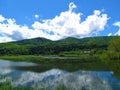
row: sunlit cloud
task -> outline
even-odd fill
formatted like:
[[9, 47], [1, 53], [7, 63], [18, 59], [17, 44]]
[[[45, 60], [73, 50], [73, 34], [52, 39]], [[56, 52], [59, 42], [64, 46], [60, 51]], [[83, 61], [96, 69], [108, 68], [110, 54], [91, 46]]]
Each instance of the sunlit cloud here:
[[0, 22], [3, 22], [5, 19], [1, 14], [0, 17]]
[[32, 25], [34, 29], [37, 29], [42, 30], [47, 33], [53, 32], [54, 34], [50, 36], [58, 36], [58, 38], [54, 38], [54, 37], [50, 39], [54, 40], [57, 39], [55, 40], [61, 39], [67, 37], [78, 37], [78, 38], [82, 37], [89, 36], [100, 31], [104, 30], [105, 27], [108, 19], [107, 14], [103, 14], [102, 11], [98, 10], [94, 10], [93, 14], [88, 16], [85, 20], [81, 22], [81, 15], [83, 14], [79, 13], [76, 13], [72, 10], [78, 7], [73, 3], [70, 3], [69, 6], [69, 10], [64, 12], [61, 12], [61, 14], [52, 19], [43, 20], [43, 22], [42, 23], [37, 21]]
[[112, 36], [114, 34], [110, 33], [109, 32], [108, 36]]
[[120, 21], [116, 22], [112, 25], [118, 27], [119, 28], [117, 32], [116, 31], [115, 35], [120, 35]]
[[37, 20], [39, 17], [39, 15], [35, 14], [34, 16]]
[[112, 25], [120, 27], [120, 21], [116, 22]]

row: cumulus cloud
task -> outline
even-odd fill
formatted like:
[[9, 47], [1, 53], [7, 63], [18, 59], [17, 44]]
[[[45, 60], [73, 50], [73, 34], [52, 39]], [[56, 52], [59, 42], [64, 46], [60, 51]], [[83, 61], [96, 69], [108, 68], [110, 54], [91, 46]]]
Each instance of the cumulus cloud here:
[[73, 12], [72, 11], [73, 9], [78, 7], [72, 2], [69, 4], [69, 11]]
[[108, 19], [107, 14], [103, 14], [100, 10], [94, 10], [93, 14], [88, 16], [85, 20], [81, 22], [81, 15], [82, 15], [81, 13], [77, 13], [73, 12], [73, 8], [74, 9], [78, 7], [73, 3], [70, 3], [69, 6], [69, 10], [64, 12], [61, 12], [61, 14], [52, 19], [43, 20], [43, 22], [42, 23], [37, 21], [32, 25], [34, 29], [36, 29], [43, 30], [43, 31], [48, 33], [52, 32], [55, 34], [50, 36], [57, 36], [58, 38], [51, 37], [50, 39], [54, 40], [56, 39], [60, 39], [66, 37], [80, 37], [78, 38], [88, 36], [98, 32], [102, 30], [104, 30], [104, 28], [106, 24]]
[[120, 21], [116, 22], [112, 25], [120, 27]]
[[[3, 42], [5, 38], [7, 38], [6, 41], [26, 39], [38, 37], [44, 37], [48, 39], [54, 40], [58, 40], [67, 37], [78, 37], [78, 38], [90, 36], [99, 32], [100, 31], [104, 30], [105, 27], [107, 23], [108, 19], [108, 15], [99, 10], [94, 10], [92, 14], [86, 17], [87, 18], [83, 21], [81, 21], [82, 15], [83, 14], [74, 12], [77, 7], [72, 1], [69, 5], [69, 10], [67, 11], [62, 12], [58, 15], [57, 15], [52, 19], [48, 19], [40, 21], [36, 21], [32, 24], [32, 28], [27, 27], [29, 26], [22, 25], [18, 25], [15, 20], [10, 18], [11, 19], [6, 18], [1, 15], [0, 16], [0, 42]], [[35, 17], [36, 18], [40, 17], [36, 14]]]
[[108, 36], [112, 36], [112, 33], [109, 33]]
[[35, 14], [34, 16], [37, 20], [39, 17], [39, 15]]
[[114, 26], [117, 26], [119, 28], [117, 32], [116, 31], [115, 35], [120, 35], [120, 21], [116, 22], [112, 25]]
[[3, 22], [5, 19], [1, 14], [0, 17], [0, 22]]
[[1, 22], [0, 23], [0, 42], [13, 41], [24, 39], [30, 38], [34, 38], [36, 35], [37, 31], [35, 29], [35, 31], [31, 29], [27, 26], [23, 25], [25, 26], [17, 25], [15, 20], [14, 19], [10, 19], [4, 18], [5, 19]]

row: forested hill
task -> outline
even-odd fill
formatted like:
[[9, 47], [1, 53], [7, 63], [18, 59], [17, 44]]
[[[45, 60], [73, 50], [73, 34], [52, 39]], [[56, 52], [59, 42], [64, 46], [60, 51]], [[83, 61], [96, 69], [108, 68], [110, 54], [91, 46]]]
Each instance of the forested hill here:
[[25, 44], [34, 45], [39, 45], [44, 44], [49, 42], [53, 42], [52, 41], [44, 38], [35, 38], [31, 39], [27, 39], [19, 41], [14, 42], [10, 42], [12, 43], [20, 45], [27, 45]]
[[2, 43], [0, 45], [0, 55], [20, 55], [37, 54], [58, 54], [62, 52], [69, 51], [78, 51], [89, 50], [87, 49], [91, 50], [95, 50], [98, 51], [102, 50], [106, 50], [108, 46], [109, 42], [113, 37], [114, 36], [104, 36], [102, 37], [91, 37], [79, 39], [70, 37], [68, 38], [57, 41], [52, 41], [44, 38], [40, 38], [28, 39], [14, 42]]

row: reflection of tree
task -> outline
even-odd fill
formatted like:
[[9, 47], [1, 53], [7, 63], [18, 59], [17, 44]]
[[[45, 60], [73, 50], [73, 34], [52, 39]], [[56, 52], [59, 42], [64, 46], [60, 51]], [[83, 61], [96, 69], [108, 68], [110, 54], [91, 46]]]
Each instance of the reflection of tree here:
[[118, 60], [114, 61], [112, 61], [108, 62], [108, 65], [111, 71], [113, 71], [114, 75], [118, 77], [120, 77], [120, 61]]

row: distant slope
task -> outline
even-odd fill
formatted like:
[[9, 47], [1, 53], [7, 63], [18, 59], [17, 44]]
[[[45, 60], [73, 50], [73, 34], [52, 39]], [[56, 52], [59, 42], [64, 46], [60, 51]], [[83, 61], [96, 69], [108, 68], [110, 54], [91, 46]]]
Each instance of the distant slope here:
[[76, 43], [74, 42], [80, 43], [82, 41], [80, 39], [71, 37], [66, 38], [61, 40], [56, 41], [59, 42], [61, 42], [70, 43], [68, 42], [72, 43]]
[[97, 43], [106, 43], [110, 41], [113, 37], [114, 36], [108, 36], [110, 37], [106, 36], [102, 36], [98, 37], [89, 37], [77, 39], [78, 38], [69, 37], [65, 39], [57, 41], [59, 42], [66, 43], [74, 43], [85, 44], [92, 43], [90, 44]]
[[51, 42], [53, 41], [43, 38], [42, 38], [38, 37], [40, 38], [27, 39], [19, 41], [13, 42], [11, 42], [19, 45], [23, 45], [30, 44], [37, 45], [45, 43]]
[[68, 51], [80, 50], [89, 49], [98, 49], [96, 50], [103, 49], [107, 49], [109, 42], [113, 37], [114, 36], [107, 37], [109, 36], [104, 36], [102, 37], [91, 37], [83, 38], [79, 39], [70, 37], [62, 40], [54, 41], [49, 40], [44, 38], [40, 38], [28, 39], [14, 42], [2, 43], [0, 45], [0, 55], [13, 54], [11, 55], [17, 54], [21, 54], [19, 55], [24, 54], [57, 54], [61, 52]]

